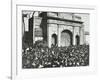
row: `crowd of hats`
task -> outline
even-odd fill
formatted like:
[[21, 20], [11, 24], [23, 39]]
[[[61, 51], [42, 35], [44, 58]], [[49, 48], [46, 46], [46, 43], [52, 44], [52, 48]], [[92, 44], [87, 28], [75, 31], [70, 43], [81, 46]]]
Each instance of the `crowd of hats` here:
[[23, 49], [22, 54], [22, 67], [25, 68], [43, 68], [58, 67], [68, 67], [83, 66], [88, 66], [89, 64], [89, 45], [82, 45], [76, 46], [77, 45], [73, 46], [65, 47], [52, 46], [51, 48], [45, 47], [29, 47], [25, 49]]

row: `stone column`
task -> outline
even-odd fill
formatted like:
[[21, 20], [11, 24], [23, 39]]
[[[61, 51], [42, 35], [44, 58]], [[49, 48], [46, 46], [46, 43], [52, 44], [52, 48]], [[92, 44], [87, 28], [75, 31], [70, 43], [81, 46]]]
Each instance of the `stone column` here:
[[81, 45], [84, 44], [85, 40], [84, 30], [84, 26], [83, 24], [80, 28], [80, 43]]
[[29, 30], [29, 22], [28, 24], [29, 20], [29, 14], [27, 14], [27, 17], [24, 17], [24, 27], [25, 25], [24, 29], [27, 33]]
[[60, 47], [60, 42], [61, 38], [60, 40], [61, 37], [60, 28], [59, 24], [57, 29], [59, 30], [57, 30], [58, 38], [58, 47]]
[[73, 45], [76, 45], [75, 33], [75, 26], [73, 26]]
[[51, 38], [50, 31], [50, 27], [48, 23], [47, 25], [47, 39], [48, 47], [51, 47]]
[[33, 14], [33, 45], [35, 42], [35, 16]]
[[[72, 22], [73, 26], [72, 24], [73, 30], [73, 45], [76, 45], [75, 33], [75, 27], [73, 23]], [[73, 12], [72, 15], [72, 20], [75, 20], [75, 17]]]

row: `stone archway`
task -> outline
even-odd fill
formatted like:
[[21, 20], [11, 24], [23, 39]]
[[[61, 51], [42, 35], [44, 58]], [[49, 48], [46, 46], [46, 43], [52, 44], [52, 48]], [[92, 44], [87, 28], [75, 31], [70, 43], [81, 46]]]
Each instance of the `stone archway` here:
[[62, 47], [67, 46], [73, 45], [72, 44], [73, 38], [72, 40], [73, 37], [72, 32], [68, 30], [63, 30], [61, 33], [61, 45]]
[[57, 44], [57, 35], [56, 34], [52, 34], [52, 44], [55, 45]]

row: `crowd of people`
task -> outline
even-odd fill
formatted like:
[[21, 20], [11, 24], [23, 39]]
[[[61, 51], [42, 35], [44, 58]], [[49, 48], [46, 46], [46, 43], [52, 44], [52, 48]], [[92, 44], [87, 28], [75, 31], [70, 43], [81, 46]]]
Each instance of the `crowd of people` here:
[[65, 47], [52, 46], [51, 48], [47, 47], [35, 47], [37, 46], [33, 47], [31, 46], [27, 48], [23, 49], [22, 56], [22, 67], [25, 68], [42, 68], [57, 67], [69, 67], [73, 66], [71, 67], [80, 66], [88, 66], [89, 64], [89, 45], [77, 45], [79, 46], [74, 45], [73, 46]]

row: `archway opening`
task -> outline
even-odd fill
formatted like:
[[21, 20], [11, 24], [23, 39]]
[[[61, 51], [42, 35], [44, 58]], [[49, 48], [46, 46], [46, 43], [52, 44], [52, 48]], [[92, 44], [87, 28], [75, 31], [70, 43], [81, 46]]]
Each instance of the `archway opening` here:
[[80, 39], [79, 35], [76, 35], [76, 45], [80, 45]]
[[57, 35], [56, 34], [52, 34], [52, 45], [57, 45]]
[[68, 30], [63, 30], [61, 33], [61, 46], [65, 47], [63, 46], [68, 46], [72, 45], [72, 39], [73, 41], [72, 37], [73, 38], [72, 32]]

